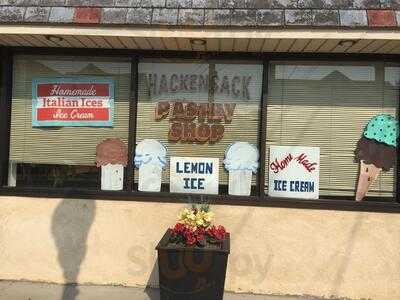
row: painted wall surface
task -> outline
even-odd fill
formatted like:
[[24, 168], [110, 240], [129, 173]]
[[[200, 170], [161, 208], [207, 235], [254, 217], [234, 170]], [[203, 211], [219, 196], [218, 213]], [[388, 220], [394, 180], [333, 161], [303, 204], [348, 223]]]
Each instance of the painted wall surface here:
[[[271, 294], [284, 294], [347, 297], [353, 299], [400, 299], [400, 217], [394, 214], [307, 210], [215, 205], [214, 210], [217, 216], [216, 222], [225, 225], [232, 234], [231, 251], [228, 265], [226, 289], [232, 291]], [[0, 197], [0, 279], [42, 281], [59, 283], [70, 282], [125, 285], [134, 286], [157, 285], [156, 255], [155, 246], [167, 227], [172, 226], [182, 205], [166, 203], [51, 199]]]

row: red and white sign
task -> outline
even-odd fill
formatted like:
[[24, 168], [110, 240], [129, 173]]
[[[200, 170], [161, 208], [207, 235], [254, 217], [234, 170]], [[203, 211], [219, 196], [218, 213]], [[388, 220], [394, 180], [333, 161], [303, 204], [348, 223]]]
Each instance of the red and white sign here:
[[74, 79], [62, 79], [57, 80], [53, 79], [49, 80], [41, 79], [33, 81], [33, 88], [32, 125], [36, 127], [45, 126], [112, 126], [113, 120], [114, 96], [114, 84], [112, 80], [101, 78], [85, 78], [85, 81]]
[[320, 154], [320, 149], [316, 147], [290, 146], [270, 146], [269, 175], [269, 189], [268, 194], [273, 197], [295, 198], [312, 199], [318, 199], [319, 195], [319, 176]]

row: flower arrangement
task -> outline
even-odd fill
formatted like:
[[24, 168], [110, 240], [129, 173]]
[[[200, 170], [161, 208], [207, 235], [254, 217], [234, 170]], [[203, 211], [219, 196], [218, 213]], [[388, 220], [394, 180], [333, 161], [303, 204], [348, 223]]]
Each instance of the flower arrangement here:
[[193, 246], [204, 247], [208, 244], [218, 244], [222, 242], [226, 235], [226, 231], [224, 227], [220, 225], [219, 226], [211, 225], [214, 215], [210, 210], [209, 204], [203, 204], [199, 205], [193, 204], [190, 208], [186, 208], [182, 210], [178, 217], [178, 221], [173, 228], [170, 229], [171, 236], [170, 239], [170, 243], [180, 244], [186, 246]]

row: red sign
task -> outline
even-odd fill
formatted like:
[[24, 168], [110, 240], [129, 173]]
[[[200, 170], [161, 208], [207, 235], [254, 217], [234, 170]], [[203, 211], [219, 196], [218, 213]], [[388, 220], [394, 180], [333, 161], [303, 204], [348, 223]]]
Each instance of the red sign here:
[[38, 109], [37, 114], [37, 121], [60, 120], [72, 121], [77, 120], [96, 120], [107, 121], [109, 118], [109, 110], [105, 108], [96, 109], [80, 108], [76, 109], [72, 108], [41, 108], [43, 109]]
[[113, 118], [114, 94], [114, 84], [112, 80], [103, 78], [91, 78], [84, 80], [74, 78], [72, 79], [54, 79], [48, 80], [42, 79], [33, 81], [33, 101], [32, 122], [33, 126], [112, 126]]
[[58, 83], [60, 84], [54, 83], [48, 84], [38, 84], [37, 92], [37, 96], [40, 97], [59, 96], [76, 97], [101, 96], [105, 97], [109, 96], [109, 85], [104, 83], [103, 84], [91, 83], [84, 83], [86, 84], [78, 83]]

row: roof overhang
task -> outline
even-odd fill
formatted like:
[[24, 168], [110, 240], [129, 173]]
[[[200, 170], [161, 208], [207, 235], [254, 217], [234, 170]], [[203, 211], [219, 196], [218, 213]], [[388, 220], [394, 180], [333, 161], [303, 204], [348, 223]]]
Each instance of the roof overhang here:
[[[0, 25], [0, 45], [11, 46], [44, 47], [89, 48], [103, 48], [153, 50], [209, 51], [246, 52], [304, 52], [327, 53], [363, 53], [386, 54], [400, 54], [400, 31], [396, 30], [316, 29], [263, 29], [241, 28], [183, 28], [125, 27], [108, 27], [70, 26], [23, 25]], [[193, 39], [204, 40], [205, 44], [193, 43]]]

